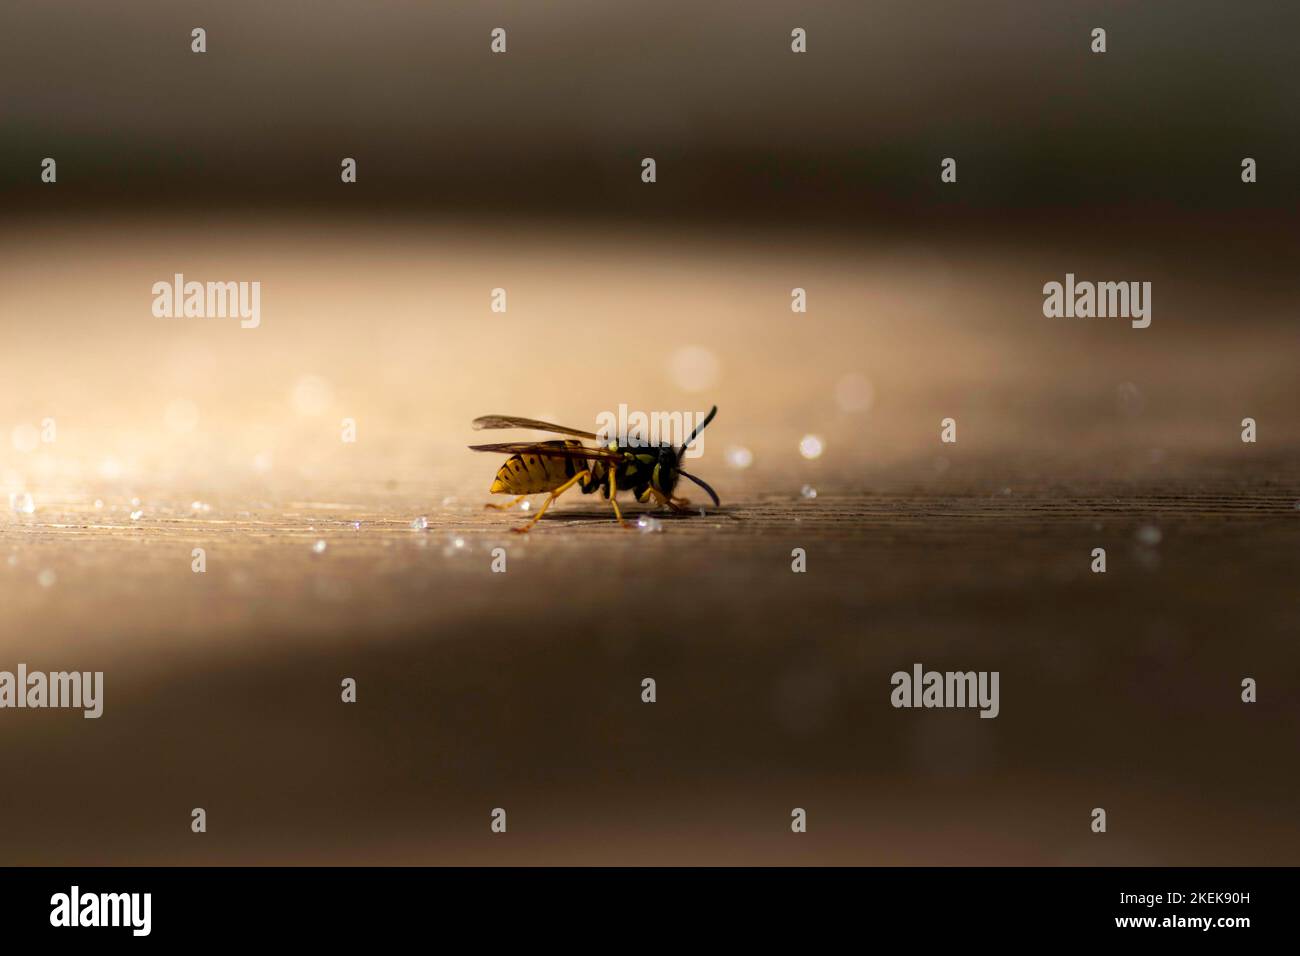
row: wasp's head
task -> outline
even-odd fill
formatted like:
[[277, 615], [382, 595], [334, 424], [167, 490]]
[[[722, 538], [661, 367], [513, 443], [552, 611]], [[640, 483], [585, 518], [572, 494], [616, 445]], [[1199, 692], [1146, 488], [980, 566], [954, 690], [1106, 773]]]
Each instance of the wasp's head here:
[[681, 473], [679, 452], [675, 447], [668, 445], [661, 445], [656, 449], [657, 457], [651, 475], [651, 484], [658, 491], [668, 497], [672, 497]]
[[688, 447], [712, 420], [716, 414], [718, 408], [714, 406], [705, 418], [693, 431], [679, 449], [668, 446], [660, 446], [659, 459], [655, 472], [657, 476], [656, 484], [661, 492], [667, 496], [671, 497], [680, 475], [705, 489], [716, 507], [721, 505], [716, 493], [707, 483], [680, 468]]

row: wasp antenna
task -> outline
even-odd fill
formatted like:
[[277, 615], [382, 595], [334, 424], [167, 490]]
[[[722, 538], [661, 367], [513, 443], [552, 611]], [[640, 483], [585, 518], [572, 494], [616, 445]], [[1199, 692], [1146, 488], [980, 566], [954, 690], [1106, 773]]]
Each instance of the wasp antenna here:
[[683, 444], [678, 454], [679, 458], [684, 456], [688, 447], [712, 420], [717, 412], [717, 406], [714, 405], [703, 421], [697, 426]]
[[716, 507], [720, 507], [720, 501], [715, 491], [704, 481], [684, 471], [679, 470], [679, 474], [687, 478], [702, 488], [708, 493]]

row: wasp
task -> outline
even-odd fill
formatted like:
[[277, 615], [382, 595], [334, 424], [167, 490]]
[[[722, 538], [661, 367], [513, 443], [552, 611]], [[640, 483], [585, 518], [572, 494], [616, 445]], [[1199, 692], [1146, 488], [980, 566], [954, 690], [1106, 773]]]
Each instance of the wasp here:
[[685, 477], [707, 491], [715, 506], [721, 506], [717, 494], [706, 482], [682, 469], [680, 464], [690, 444], [716, 416], [716, 405], [679, 448], [662, 443], [657, 446], [609, 441], [595, 447], [584, 445], [580, 439], [601, 441], [597, 434], [531, 419], [509, 416], [483, 416], [472, 421], [475, 429], [524, 428], [573, 437], [533, 442], [510, 442], [468, 446], [474, 451], [511, 454], [498, 471], [489, 493], [517, 495], [508, 505], [486, 504], [487, 509], [508, 510], [530, 495], [548, 492], [548, 497], [534, 517], [524, 525], [511, 530], [521, 533], [529, 531], [558, 497], [576, 485], [585, 495], [599, 491], [610, 502], [619, 525], [628, 527], [615, 497], [621, 491], [631, 491], [641, 504], [653, 499], [679, 513], [688, 512], [689, 500], [674, 496], [679, 477]]

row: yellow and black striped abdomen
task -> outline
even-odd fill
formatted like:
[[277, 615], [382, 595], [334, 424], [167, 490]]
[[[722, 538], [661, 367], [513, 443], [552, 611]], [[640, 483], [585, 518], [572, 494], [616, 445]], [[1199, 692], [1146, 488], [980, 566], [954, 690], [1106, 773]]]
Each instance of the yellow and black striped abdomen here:
[[[513, 455], [499, 469], [489, 493], [520, 495], [548, 492], [560, 487], [577, 473], [586, 469], [586, 463], [583, 459], [559, 456], [550, 456], [540, 451]], [[539, 449], [549, 445], [582, 449], [582, 443], [574, 440], [556, 440], [539, 443]]]

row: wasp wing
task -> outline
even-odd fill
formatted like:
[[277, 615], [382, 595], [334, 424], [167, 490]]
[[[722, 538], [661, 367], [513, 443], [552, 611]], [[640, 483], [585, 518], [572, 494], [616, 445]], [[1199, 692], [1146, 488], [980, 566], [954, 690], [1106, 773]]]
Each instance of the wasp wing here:
[[621, 452], [609, 449], [571, 446], [559, 443], [539, 442], [507, 442], [468, 446], [470, 450], [485, 452], [513, 454], [533, 454], [541, 456], [570, 458], [586, 460], [601, 460], [617, 462], [623, 461], [627, 456]]
[[472, 427], [477, 430], [490, 429], [521, 428], [545, 431], [589, 439], [596, 439], [597, 435], [593, 433], [533, 419], [511, 416], [489, 415], [476, 418], [472, 423]]

